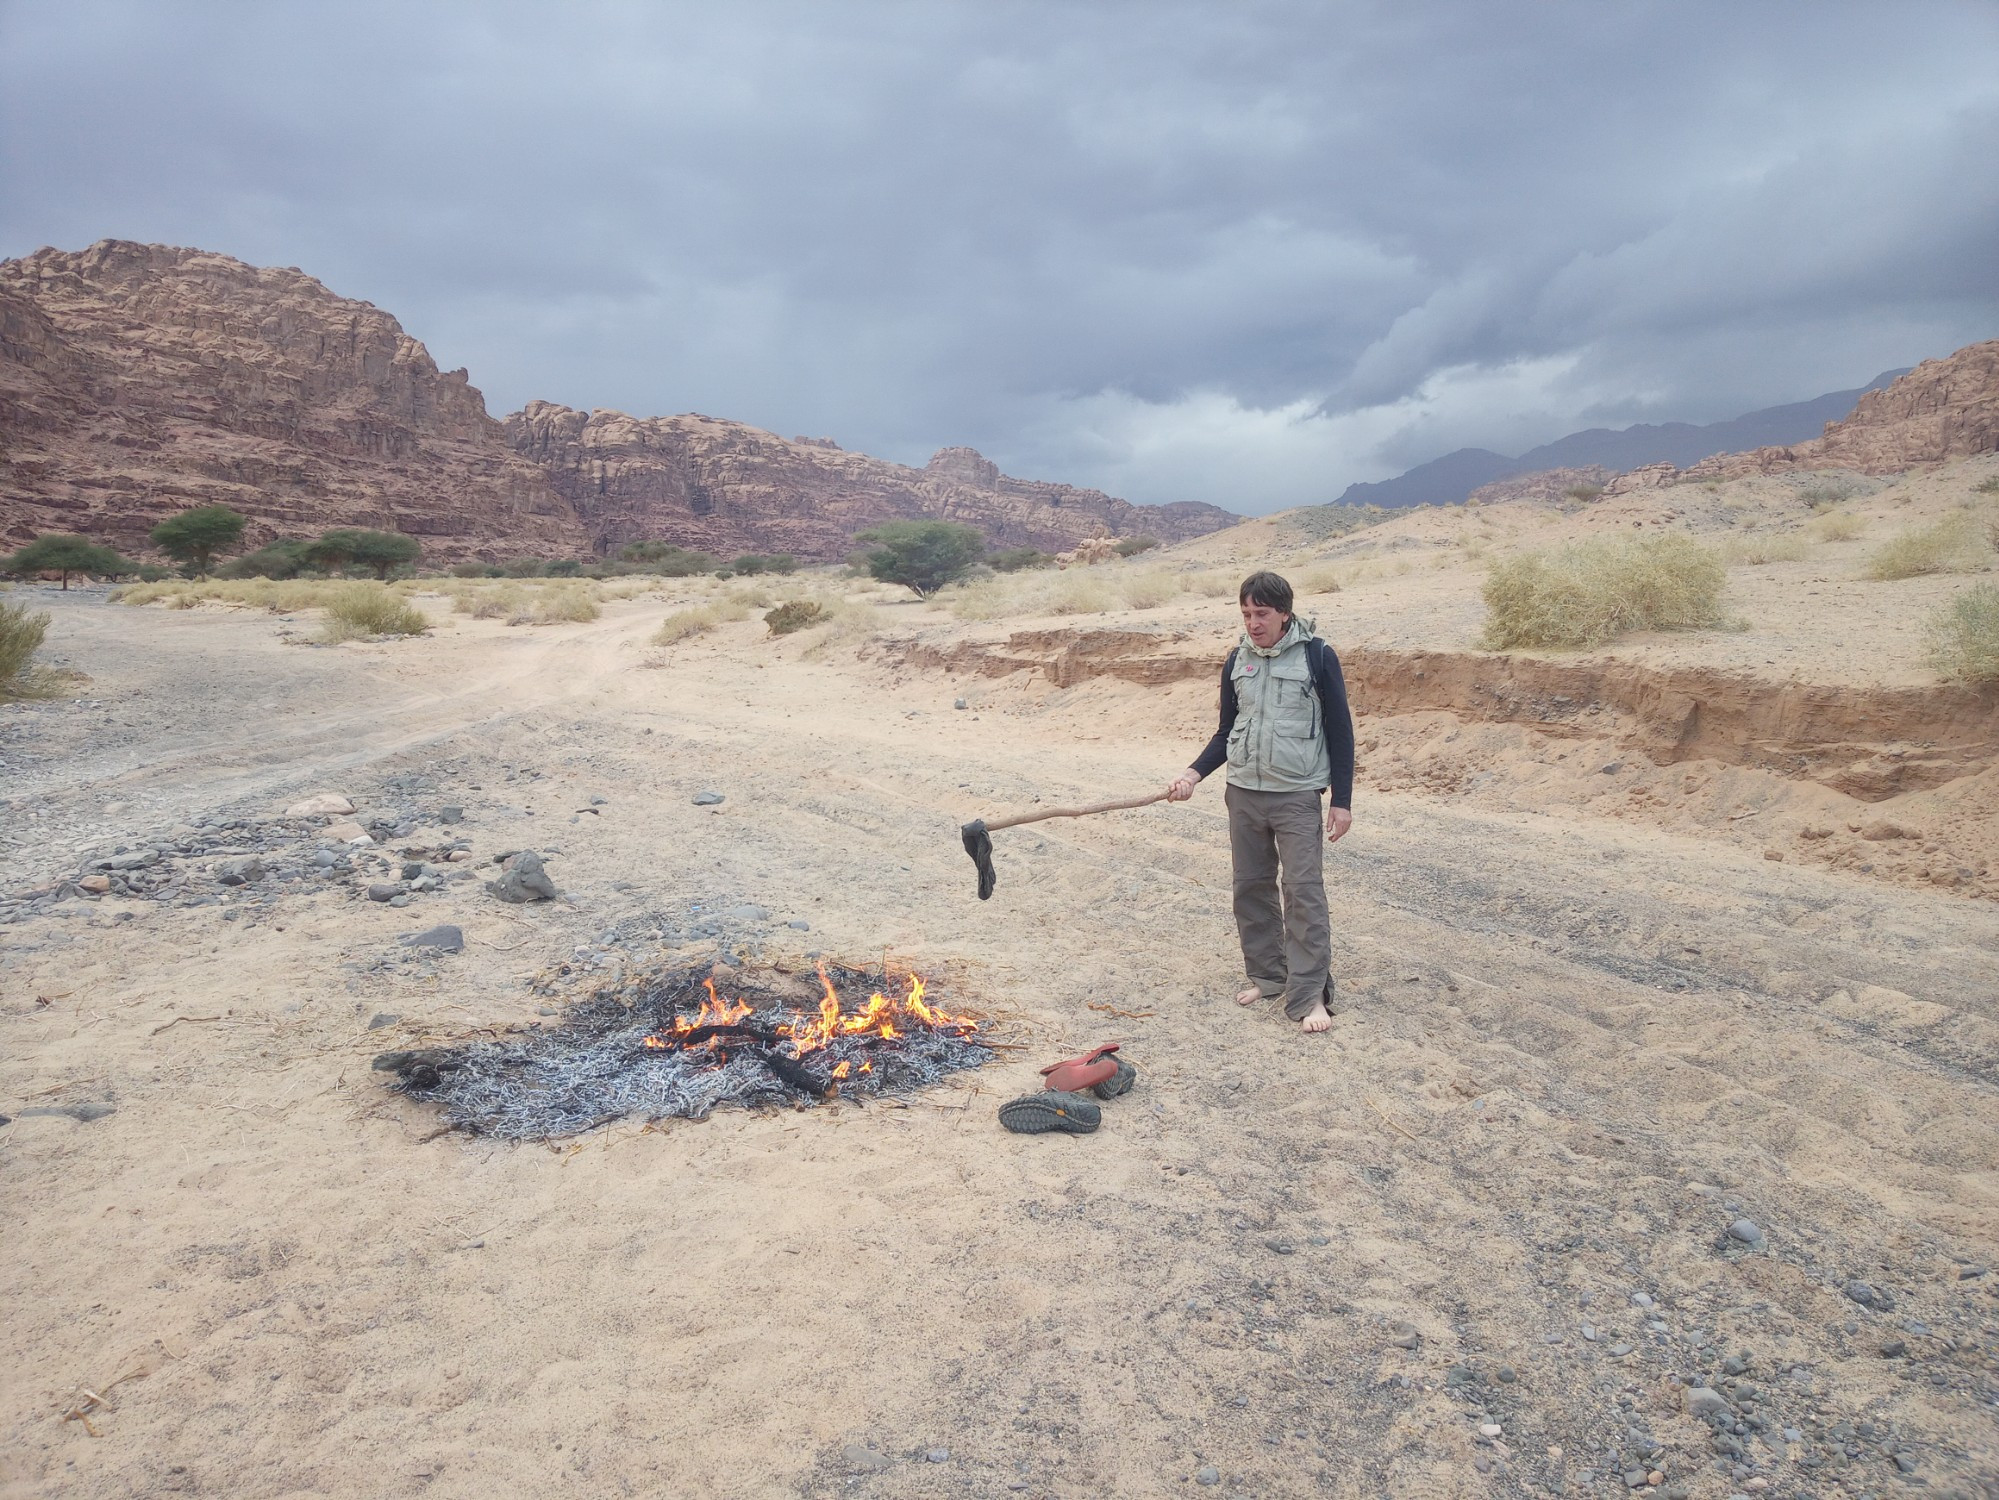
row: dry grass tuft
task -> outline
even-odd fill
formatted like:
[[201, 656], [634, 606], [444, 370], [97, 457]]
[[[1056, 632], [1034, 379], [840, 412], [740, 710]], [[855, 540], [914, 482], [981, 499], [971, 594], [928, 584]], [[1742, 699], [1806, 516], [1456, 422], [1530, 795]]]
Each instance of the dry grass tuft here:
[[748, 619], [750, 608], [739, 601], [725, 598], [709, 604], [683, 609], [667, 615], [651, 639], [654, 645], [670, 645], [705, 633], [724, 623]]
[[588, 588], [572, 586], [553, 586], [534, 591], [531, 597], [521, 601], [506, 617], [509, 625], [542, 625], [560, 623], [593, 621], [601, 616], [601, 609], [592, 591]]
[[1812, 524], [1810, 529], [1818, 540], [1829, 543], [1844, 542], [1856, 539], [1866, 528], [1867, 518], [1851, 512], [1833, 511], [1819, 516]]
[[1726, 537], [1721, 544], [1721, 556], [1730, 565], [1761, 566], [1776, 563], [1802, 561], [1808, 554], [1808, 545], [1802, 537], [1773, 534], [1753, 534]]
[[1980, 583], [1960, 593], [1929, 617], [1924, 626], [1929, 643], [1928, 661], [1944, 678], [1974, 683], [1999, 682], [1999, 585]]
[[31, 613], [25, 605], [0, 602], [0, 701], [47, 696], [58, 690], [56, 675], [34, 667], [32, 659], [43, 643], [51, 617], [46, 613]]
[[326, 621], [322, 629], [322, 639], [332, 642], [391, 635], [415, 635], [425, 633], [432, 627], [423, 613], [387, 587], [377, 583], [345, 583], [325, 603]]
[[1931, 525], [1904, 531], [1881, 546], [1867, 559], [1866, 577], [1884, 581], [1948, 572], [1970, 571], [1982, 565], [1989, 557], [1989, 547], [1972, 512], [1961, 510], [1952, 512]]
[[1567, 546], [1553, 553], [1530, 552], [1496, 563], [1482, 590], [1489, 612], [1483, 643], [1490, 651], [1536, 647], [1592, 647], [1634, 630], [1711, 628], [1722, 623], [1721, 597], [1727, 574], [1719, 556], [1684, 536], [1668, 535], [1635, 541], [1599, 539]]

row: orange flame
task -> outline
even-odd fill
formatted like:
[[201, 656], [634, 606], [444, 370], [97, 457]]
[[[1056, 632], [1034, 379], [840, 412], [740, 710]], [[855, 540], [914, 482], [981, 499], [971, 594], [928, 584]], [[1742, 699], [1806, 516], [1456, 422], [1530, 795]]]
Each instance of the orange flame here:
[[[851, 1015], [844, 1012], [838, 995], [822, 963], [817, 970], [823, 992], [815, 1013], [803, 1014], [771, 1028], [773, 1036], [790, 1038], [795, 1058], [819, 1051], [844, 1038], [899, 1039], [918, 1026], [939, 1029], [976, 1030], [976, 1022], [953, 1016], [926, 1003], [924, 982], [913, 974], [909, 977], [907, 995], [893, 1000], [876, 991], [863, 1007]], [[753, 1014], [753, 1008], [746, 1000], [726, 1001], [718, 996], [712, 978], [703, 982], [708, 994], [695, 1016], [675, 1018], [671, 1030], [643, 1038], [642, 1045], [655, 1050], [670, 1049], [699, 1027], [736, 1025]], [[834, 1080], [872, 1071], [872, 1063], [862, 1062], [857, 1071], [844, 1060], [831, 1073]], [[712, 1047], [723, 1039], [711, 1037], [705, 1043]]]

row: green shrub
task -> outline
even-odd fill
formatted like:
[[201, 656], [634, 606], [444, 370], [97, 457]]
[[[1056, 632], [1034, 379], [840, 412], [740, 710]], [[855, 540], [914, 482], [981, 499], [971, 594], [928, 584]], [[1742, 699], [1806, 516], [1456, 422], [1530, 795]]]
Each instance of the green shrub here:
[[1160, 545], [1158, 539], [1150, 536], [1143, 535], [1122, 539], [1117, 542], [1114, 549], [1119, 556], [1128, 558], [1156, 548]]
[[827, 612], [819, 602], [807, 599], [799, 599], [780, 604], [762, 617], [772, 637], [790, 634], [822, 621]]
[[1986, 477], [1973, 487], [1976, 493], [1985, 494], [1999, 494], [1999, 474], [1995, 474]]
[[1605, 488], [1604, 484], [1584, 482], [1568, 486], [1563, 492], [1564, 497], [1572, 501], [1585, 503], [1599, 498], [1604, 492]]
[[43, 643], [51, 617], [45, 613], [30, 613], [24, 605], [0, 602], [0, 701], [41, 695], [48, 690], [48, 685], [32, 664], [32, 658]]
[[563, 578], [577, 577], [582, 571], [583, 564], [573, 559], [562, 559], [549, 562], [544, 569], [544, 576]]
[[1800, 492], [1800, 497], [1815, 511], [1821, 511], [1868, 492], [1868, 487], [1864, 482], [1852, 479], [1830, 479], [1807, 485]]
[[307, 565], [311, 544], [304, 541], [277, 539], [216, 569], [216, 577], [227, 579], [246, 579], [259, 577], [274, 580], [295, 579]]
[[489, 565], [475, 560], [468, 560], [454, 565], [450, 570], [451, 576], [462, 579], [475, 579], [489, 576], [491, 571]]
[[677, 545], [661, 541], [641, 541], [626, 545], [620, 551], [620, 557], [626, 562], [644, 565], [647, 571], [666, 577], [688, 577], [710, 572], [717, 566], [717, 558], [704, 552], [688, 550]]
[[1005, 573], [1033, 569], [1052, 567], [1056, 560], [1053, 555], [1032, 547], [1018, 547], [988, 554], [983, 560], [984, 565], [997, 572]]
[[325, 605], [327, 620], [322, 633], [323, 639], [332, 642], [384, 635], [412, 635], [427, 632], [431, 624], [423, 613], [386, 588], [374, 583], [357, 583], [339, 589], [329, 596]]
[[1930, 664], [1945, 678], [1975, 683], [1999, 682], [1999, 586], [1985, 582], [1961, 592], [1930, 616], [1925, 625]]
[[752, 576], [762, 573], [788, 574], [794, 572], [799, 564], [793, 554], [745, 554], [736, 558], [730, 565], [735, 574], [745, 576]]
[[1968, 511], [1955, 511], [1930, 525], [1902, 532], [1878, 548], [1867, 561], [1866, 576], [1876, 580], [1893, 580], [1945, 572], [1965, 571], [1980, 565], [1987, 551], [1975, 518]]
[[1683, 536], [1667, 535], [1638, 541], [1600, 539], [1569, 545], [1553, 553], [1528, 552], [1494, 565], [1482, 591], [1489, 611], [1483, 643], [1490, 651], [1530, 647], [1591, 647], [1634, 630], [1713, 627], [1722, 621], [1721, 598], [1726, 576], [1720, 557]]

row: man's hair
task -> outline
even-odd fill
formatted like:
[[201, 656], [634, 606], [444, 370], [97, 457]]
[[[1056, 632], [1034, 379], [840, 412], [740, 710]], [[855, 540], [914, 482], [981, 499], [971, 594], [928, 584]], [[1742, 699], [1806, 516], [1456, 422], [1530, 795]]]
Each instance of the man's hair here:
[[1260, 570], [1251, 574], [1243, 581], [1239, 593], [1239, 604], [1255, 603], [1287, 615], [1294, 613], [1294, 596], [1292, 586], [1284, 577], [1267, 570]]

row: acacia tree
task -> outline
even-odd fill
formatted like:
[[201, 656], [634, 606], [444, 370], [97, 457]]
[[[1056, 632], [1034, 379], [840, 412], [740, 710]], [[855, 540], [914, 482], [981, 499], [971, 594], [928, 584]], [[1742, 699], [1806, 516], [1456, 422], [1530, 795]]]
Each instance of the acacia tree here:
[[134, 566], [113, 550], [78, 534], [41, 534], [6, 560], [3, 570], [15, 574], [29, 574], [57, 570], [61, 575], [61, 586], [66, 592], [68, 575], [72, 571], [109, 575], [130, 572]]
[[873, 578], [909, 587], [922, 598], [965, 574], [985, 553], [983, 534], [973, 527], [951, 521], [890, 521], [858, 533], [857, 540], [874, 544], [865, 561]]
[[415, 560], [421, 548], [415, 539], [401, 534], [360, 528], [336, 528], [324, 533], [306, 549], [306, 559], [316, 565], [343, 571], [355, 564], [372, 569], [378, 578], [385, 579], [393, 568]]
[[160, 523], [149, 532], [153, 543], [184, 566], [191, 575], [209, 572], [214, 553], [235, 546], [247, 524], [244, 516], [224, 506], [205, 506], [191, 509]]

